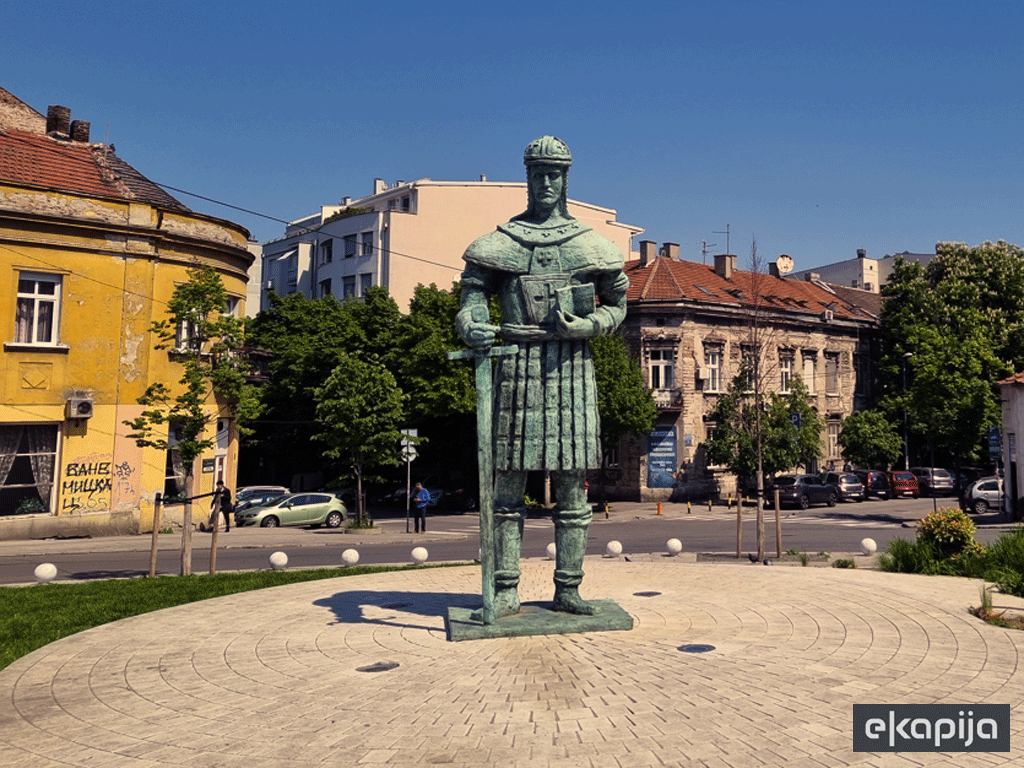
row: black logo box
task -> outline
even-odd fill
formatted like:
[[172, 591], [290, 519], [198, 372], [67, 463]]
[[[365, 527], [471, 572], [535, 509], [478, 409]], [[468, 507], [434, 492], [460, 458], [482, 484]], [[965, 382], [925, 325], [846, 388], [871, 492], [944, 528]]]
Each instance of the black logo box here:
[[901, 705], [855, 704], [853, 708], [853, 752], [1010, 752], [1010, 704], [905, 704]]

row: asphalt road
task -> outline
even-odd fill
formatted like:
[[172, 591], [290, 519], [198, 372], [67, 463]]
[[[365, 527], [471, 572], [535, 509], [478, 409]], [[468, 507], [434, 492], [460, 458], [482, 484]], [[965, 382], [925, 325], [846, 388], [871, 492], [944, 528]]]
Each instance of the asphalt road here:
[[[411, 550], [418, 545], [427, 548], [430, 562], [475, 560], [479, 554], [478, 517], [474, 514], [436, 514], [430, 517], [428, 534], [406, 533], [406, 519], [398, 513], [381, 512], [374, 516], [382, 535], [368, 536], [324, 529], [236, 529], [218, 536], [217, 571], [259, 570], [269, 567], [269, 554], [284, 550], [292, 568], [339, 567], [344, 549], [357, 549], [360, 565], [412, 563]], [[665, 552], [668, 538], [680, 539], [685, 553], [736, 553], [736, 509], [718, 505], [711, 512], [703, 505], [663, 504], [660, 516], [654, 503], [613, 503], [609, 517], [597, 512], [590, 530], [588, 554], [604, 554], [608, 541], [620, 541], [625, 555]], [[783, 510], [781, 518], [781, 551], [842, 553], [859, 552], [862, 539], [873, 538], [881, 550], [892, 538], [914, 538], [913, 523], [933, 509], [931, 499], [844, 503], [834, 508], [818, 507], [807, 510]], [[58, 567], [58, 580], [136, 577], [148, 573], [150, 540], [149, 534], [141, 536], [0, 543], [0, 584], [31, 583], [36, 565], [49, 561]], [[551, 517], [539, 514], [526, 520], [523, 553], [527, 557], [545, 557], [547, 545], [554, 540]], [[157, 573], [178, 574], [180, 533], [160, 535]], [[978, 540], [988, 544], [1010, 527], [1000, 516], [992, 514], [975, 518]], [[194, 573], [208, 572], [210, 534], [194, 533], [192, 568]], [[744, 510], [741, 550], [745, 554], [756, 549], [755, 511], [750, 506]], [[765, 510], [766, 552], [772, 557], [776, 551], [774, 510]], [[939, 499], [936, 506], [950, 506], [949, 500]]]

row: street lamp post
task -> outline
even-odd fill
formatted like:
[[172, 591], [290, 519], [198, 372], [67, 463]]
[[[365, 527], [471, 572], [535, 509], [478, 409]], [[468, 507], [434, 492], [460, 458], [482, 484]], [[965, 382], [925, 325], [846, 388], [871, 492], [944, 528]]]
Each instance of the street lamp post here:
[[906, 403], [907, 379], [907, 360], [914, 355], [910, 352], [903, 353], [903, 381], [904, 403], [903, 411], [904, 421], [904, 447], [905, 471], [909, 471], [909, 453], [908, 430], [908, 419]]

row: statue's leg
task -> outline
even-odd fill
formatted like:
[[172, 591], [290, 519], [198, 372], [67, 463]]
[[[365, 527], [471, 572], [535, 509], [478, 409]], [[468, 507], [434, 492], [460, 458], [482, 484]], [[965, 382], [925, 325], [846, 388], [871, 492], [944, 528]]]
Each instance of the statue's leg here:
[[555, 590], [553, 610], [563, 612], [588, 615], [597, 613], [598, 609], [580, 598], [578, 588], [583, 578], [582, 564], [586, 549], [588, 530], [592, 517], [592, 511], [586, 499], [585, 484], [585, 470], [564, 470], [552, 473], [557, 502], [552, 514], [555, 526], [556, 568], [554, 576]]
[[527, 475], [525, 471], [497, 471], [496, 475], [494, 499], [495, 581], [495, 595], [494, 614], [496, 618], [517, 613], [521, 609], [518, 589], [520, 570], [519, 564], [525, 513], [524, 497]]

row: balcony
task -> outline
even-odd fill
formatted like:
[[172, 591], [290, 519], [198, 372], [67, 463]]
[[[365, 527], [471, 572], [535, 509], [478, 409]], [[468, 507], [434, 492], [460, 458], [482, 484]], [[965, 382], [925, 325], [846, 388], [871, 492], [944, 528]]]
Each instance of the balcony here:
[[663, 411], [681, 411], [683, 404], [682, 389], [653, 389], [652, 394], [656, 406]]

